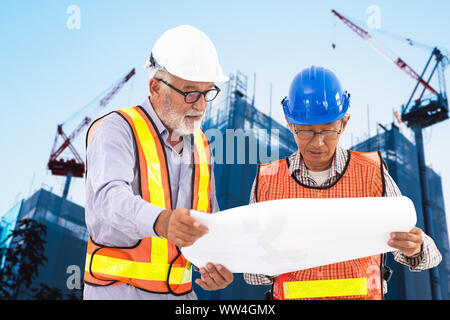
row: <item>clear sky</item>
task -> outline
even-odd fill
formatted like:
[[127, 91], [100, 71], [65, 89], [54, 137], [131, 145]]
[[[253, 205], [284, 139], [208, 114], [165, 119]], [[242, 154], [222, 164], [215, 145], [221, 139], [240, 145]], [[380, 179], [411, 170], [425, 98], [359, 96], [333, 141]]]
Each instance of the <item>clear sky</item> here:
[[[285, 122], [279, 102], [287, 93], [290, 81], [298, 71], [313, 64], [331, 68], [340, 78], [343, 85], [352, 95], [350, 124], [340, 143], [349, 148], [353, 142], [367, 138], [368, 130], [367, 105], [369, 105], [370, 135], [375, 134], [376, 123], [387, 124], [393, 121], [392, 111], [407, 101], [416, 82], [380, 55], [337, 19], [333, 19], [330, 10], [334, 9], [355, 20], [367, 29], [366, 21], [374, 15], [367, 12], [368, 6], [375, 5], [379, 8], [381, 29], [442, 49], [450, 49], [450, 1], [444, 1], [249, 1], [137, 1], [75, 0], [43, 1], [1, 0], [0, 5], [0, 109], [3, 115], [0, 128], [0, 165], [2, 169], [0, 187], [0, 213], [6, 212], [18, 200], [29, 195], [43, 184], [53, 187], [54, 192], [61, 194], [64, 179], [52, 176], [46, 169], [57, 125], [64, 122], [134, 67], [138, 70], [134, 81], [124, 88], [104, 111], [97, 109], [97, 116], [110, 110], [141, 103], [147, 94], [147, 73], [143, 66], [155, 41], [166, 29], [182, 24], [190, 24], [206, 32], [216, 45], [223, 68], [226, 73], [242, 72], [249, 77], [249, 93], [253, 94], [253, 75], [256, 74], [256, 107], [269, 114], [270, 83], [273, 87], [272, 99], [273, 115], [277, 121]], [[450, 206], [450, 121], [444, 121], [424, 131], [427, 164], [442, 175], [445, 203]], [[380, 41], [399, 55], [420, 74], [431, 52], [374, 32]], [[75, 178], [68, 198], [84, 206], [84, 180]], [[69, 29], [73, 13], [67, 9], [72, 5], [78, 6], [80, 15], [79, 29]], [[67, 134], [82, 120], [82, 113], [64, 126]], [[84, 158], [83, 134], [74, 143]], [[403, 126], [401, 130], [407, 137], [412, 137], [410, 130]], [[332, 50], [331, 42], [336, 43], [336, 50]], [[447, 69], [447, 84], [450, 81]]]

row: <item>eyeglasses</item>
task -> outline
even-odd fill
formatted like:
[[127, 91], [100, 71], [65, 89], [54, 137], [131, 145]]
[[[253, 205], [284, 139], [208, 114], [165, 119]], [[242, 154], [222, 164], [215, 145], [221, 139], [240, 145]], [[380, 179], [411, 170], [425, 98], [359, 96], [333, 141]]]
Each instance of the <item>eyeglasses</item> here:
[[203, 95], [206, 102], [209, 102], [215, 99], [220, 91], [220, 90], [216, 85], [211, 89], [202, 92], [200, 91], [194, 91], [184, 92], [178, 89], [162, 79], [156, 78], [155, 79], [162, 82], [172, 89], [179, 93], [183, 95], [186, 103], [192, 104], [198, 101], [202, 95]]
[[322, 137], [325, 142], [325, 140], [329, 141], [337, 139], [337, 138], [342, 132], [342, 126], [343, 122], [341, 120], [341, 129], [337, 130], [324, 130], [317, 132], [318, 131], [308, 130], [298, 130], [294, 127], [294, 131], [297, 136], [300, 140], [310, 140], [317, 134], [318, 134]]

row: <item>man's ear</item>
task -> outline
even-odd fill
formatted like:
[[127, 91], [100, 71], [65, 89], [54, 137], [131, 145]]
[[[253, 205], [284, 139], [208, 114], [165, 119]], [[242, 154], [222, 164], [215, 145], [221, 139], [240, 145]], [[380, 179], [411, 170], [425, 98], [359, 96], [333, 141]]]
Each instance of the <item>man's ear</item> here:
[[150, 96], [154, 97], [154, 98], [158, 99], [160, 94], [161, 94], [161, 86], [159, 81], [154, 78], [151, 78], [149, 81], [149, 90]]
[[350, 117], [350, 115], [348, 115], [348, 116], [343, 122], [342, 128], [342, 132], [344, 132], [349, 121]]

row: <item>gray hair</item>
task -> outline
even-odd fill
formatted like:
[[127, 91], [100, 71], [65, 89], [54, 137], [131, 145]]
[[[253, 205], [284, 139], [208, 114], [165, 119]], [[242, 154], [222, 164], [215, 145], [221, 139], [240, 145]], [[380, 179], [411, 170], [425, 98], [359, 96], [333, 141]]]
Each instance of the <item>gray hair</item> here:
[[168, 82], [171, 81], [172, 81], [173, 77], [172, 76], [169, 72], [164, 69], [160, 69], [156, 71], [152, 78], [156, 78], [161, 79]]
[[[164, 69], [160, 69], [156, 71], [152, 78], [155, 78], [163, 80], [170, 83], [173, 79], [172, 75], [167, 71]], [[168, 86], [164, 85], [162, 87], [164, 92], [165, 92], [167, 95], [170, 89]]]

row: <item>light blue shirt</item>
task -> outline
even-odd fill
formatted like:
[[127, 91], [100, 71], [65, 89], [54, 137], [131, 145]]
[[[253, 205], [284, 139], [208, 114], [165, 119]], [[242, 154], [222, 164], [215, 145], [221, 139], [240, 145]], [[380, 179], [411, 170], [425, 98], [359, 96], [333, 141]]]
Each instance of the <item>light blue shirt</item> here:
[[[135, 245], [142, 238], [152, 236], [158, 236], [154, 230], [154, 224], [159, 215], [164, 209], [153, 205], [141, 198], [139, 190], [139, 174], [132, 132], [129, 126], [121, 116], [114, 112], [102, 119], [89, 143], [87, 150], [87, 166], [85, 218], [88, 231], [92, 239], [97, 243], [108, 246], [127, 247]], [[172, 194], [172, 208], [184, 208], [191, 209], [193, 164], [192, 163], [193, 140], [192, 135], [183, 137], [183, 150], [180, 155], [168, 142], [169, 133], [156, 114], [148, 98], [141, 105], [152, 119], [163, 141], [166, 154]], [[194, 292], [180, 296], [169, 294], [155, 294], [144, 291], [127, 284], [104, 287], [92, 286], [85, 283], [84, 299], [197, 299]], [[215, 194], [215, 183], [213, 171], [213, 161], [211, 161], [211, 204], [212, 212], [218, 212], [219, 208]]]

